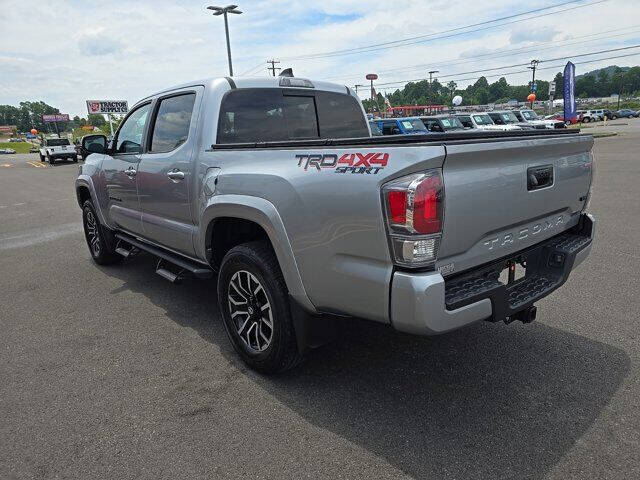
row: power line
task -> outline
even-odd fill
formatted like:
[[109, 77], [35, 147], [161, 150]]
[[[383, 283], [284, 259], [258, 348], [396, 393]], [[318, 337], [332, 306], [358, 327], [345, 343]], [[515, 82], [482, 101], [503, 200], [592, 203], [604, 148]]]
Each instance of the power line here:
[[[611, 0], [598, 0], [585, 4], [558, 10], [553, 12], [536, 15], [525, 18], [469, 30], [468, 29], [480, 25], [484, 25], [545, 10], [554, 9], [563, 5], [580, 2], [585, 0], [573, 0], [568, 2], [526, 12], [466, 26], [399, 40], [349, 49], [323, 52], [314, 54], [285, 57], [282, 59], [292, 60], [311, 59], [315, 59], [353, 54], [366, 53], [392, 48], [396, 48], [421, 43], [458, 36], [507, 25], [564, 12], [603, 3]], [[461, 29], [466, 31], [460, 32]]]
[[261, 62], [260, 63], [242, 73], [241, 76], [251, 75], [252, 74], [258, 71], [264, 64], [265, 63]]
[[[552, 59], [539, 60], [540, 63], [545, 63], [570, 58], [576, 58], [625, 50], [636, 48], [640, 48], [640, 44], [636, 45], [604, 50], [576, 55], [569, 55]], [[482, 73], [492, 71], [518, 67], [530, 65], [530, 61], [525, 63], [516, 64], [498, 67], [476, 70], [445, 75], [440, 75], [440, 78], [448, 78], [460, 75], [464, 75], [476, 73]], [[402, 80], [377, 84], [378, 86], [423, 81], [427, 80], [427, 78], [420, 78], [418, 79]], [[538, 68], [539, 70], [543, 70], [543, 68]], [[520, 72], [525, 72], [528, 70], [524, 70]]]
[[[574, 62], [574, 65], [590, 64], [602, 61], [630, 57], [640, 55], [640, 52], [633, 53], [596, 59], [580, 62]], [[530, 70], [517, 70], [519, 71], [503, 72], [496, 74], [484, 76], [485, 78], [508, 77], [517, 74], [526, 73]], [[537, 71], [545, 70], [560, 69], [565, 67], [564, 63], [540, 68], [538, 66]], [[459, 78], [451, 79], [456, 82], [476, 80], [480, 77], [474, 76], [473, 77]], [[403, 82], [389, 82], [382, 84], [377, 84], [376, 87], [378, 88], [385, 85], [391, 85], [395, 83], [405, 83]], [[387, 88], [382, 88], [382, 90], [388, 90], [392, 87]]]
[[[477, 55], [469, 59], [453, 58], [434, 63], [422, 64], [418, 64], [408, 67], [397, 67], [386, 70], [379, 70], [379, 74], [392, 73], [396, 73], [402, 71], [421, 70], [428, 68], [436, 67], [441, 68], [448, 65], [457, 65], [471, 63], [476, 63], [478, 59], [487, 60], [522, 53], [537, 52], [541, 46], [562, 44], [558, 46], [564, 47], [597, 41], [607, 40], [640, 32], [639, 30], [611, 35], [606, 34], [640, 27], [640, 25], [635, 25], [621, 29], [614, 29], [597, 33], [575, 37], [568, 40], [575, 40], [597, 36], [601, 38], [592, 38], [588, 40], [575, 41], [559, 40], [538, 43], [531, 46], [512, 49], [504, 49]], [[360, 78], [360, 75], [338, 76], [325, 77], [326, 80], [339, 79], [344, 80], [356, 78]]]

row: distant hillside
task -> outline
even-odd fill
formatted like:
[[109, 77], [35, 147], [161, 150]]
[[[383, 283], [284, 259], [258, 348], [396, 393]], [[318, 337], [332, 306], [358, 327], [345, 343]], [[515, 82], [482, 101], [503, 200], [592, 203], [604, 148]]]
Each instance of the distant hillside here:
[[617, 68], [621, 68], [622, 72], [626, 72], [632, 67], [620, 67], [613, 65], [614, 66], [609, 66], [599, 69], [591, 71], [581, 75], [577, 75], [575, 79], [580, 78], [584, 76], [591, 75], [595, 75], [597, 76], [600, 71], [604, 71], [606, 72], [608, 76], [610, 76], [614, 73]]

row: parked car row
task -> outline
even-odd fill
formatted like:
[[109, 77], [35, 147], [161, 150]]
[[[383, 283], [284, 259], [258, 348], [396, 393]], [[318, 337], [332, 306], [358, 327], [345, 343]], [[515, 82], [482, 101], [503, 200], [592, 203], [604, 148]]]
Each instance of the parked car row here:
[[370, 120], [372, 135], [407, 135], [452, 132], [472, 129], [485, 130], [523, 130], [567, 128], [563, 120], [540, 118], [533, 110], [524, 109], [522, 110], [511, 110], [446, 114], [416, 117], [374, 119]]
[[609, 120], [614, 120], [618, 118], [625, 118], [640, 117], [640, 111], [636, 111], [631, 109], [621, 109], [616, 111], [612, 111], [608, 109], [593, 109], [591, 110], [577, 110], [577, 119], [579, 122], [586, 123], [597, 121], [601, 121], [605, 119], [605, 117]]

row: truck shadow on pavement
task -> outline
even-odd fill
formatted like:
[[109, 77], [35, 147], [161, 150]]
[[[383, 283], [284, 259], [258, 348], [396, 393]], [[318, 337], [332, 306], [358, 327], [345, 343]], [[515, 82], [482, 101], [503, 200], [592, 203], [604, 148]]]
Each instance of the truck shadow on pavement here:
[[301, 368], [279, 376], [264, 377], [247, 370], [231, 348], [215, 306], [215, 283], [187, 279], [184, 285], [175, 287], [160, 279], [149, 281], [149, 271], [154, 265], [153, 258], [142, 255], [128, 268], [107, 268], [104, 272], [123, 281], [122, 288], [141, 293], [166, 311], [167, 317], [180, 325], [192, 328], [205, 340], [219, 346], [223, 355], [246, 376], [310, 423], [340, 436], [381, 458], [412, 477], [481, 479], [500, 478], [539, 478], [552, 469], [590, 427], [617, 390], [630, 370], [630, 359], [624, 351], [541, 323], [504, 325], [482, 322], [465, 329], [438, 337], [422, 338], [398, 333], [386, 326], [364, 321], [346, 321], [340, 340], [313, 352]]

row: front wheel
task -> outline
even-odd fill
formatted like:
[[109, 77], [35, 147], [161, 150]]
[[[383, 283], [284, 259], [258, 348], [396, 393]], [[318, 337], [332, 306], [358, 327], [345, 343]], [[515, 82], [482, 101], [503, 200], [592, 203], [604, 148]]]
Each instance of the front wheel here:
[[39, 154], [40, 162], [44, 162], [45, 160], [45, 158], [41, 153]]
[[85, 236], [93, 261], [100, 265], [106, 265], [118, 262], [123, 258], [115, 252], [115, 238], [112, 232], [106, 227], [100, 224], [99, 220], [91, 200], [86, 200], [83, 205], [83, 224]]
[[219, 309], [227, 333], [234, 348], [249, 367], [262, 373], [270, 374], [292, 369], [302, 361], [302, 357], [298, 349], [289, 302], [287, 288], [277, 260], [271, 246], [265, 242], [251, 242], [234, 247], [225, 255], [219, 272], [217, 289]]
[[53, 157], [49, 155], [47, 155], [46, 158], [47, 162], [52, 166], [55, 165], [55, 161]]

